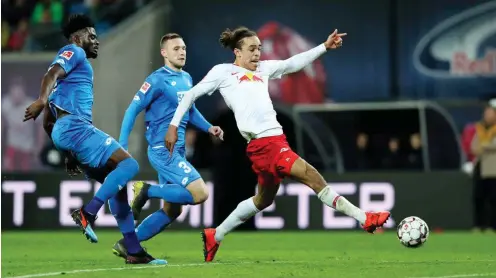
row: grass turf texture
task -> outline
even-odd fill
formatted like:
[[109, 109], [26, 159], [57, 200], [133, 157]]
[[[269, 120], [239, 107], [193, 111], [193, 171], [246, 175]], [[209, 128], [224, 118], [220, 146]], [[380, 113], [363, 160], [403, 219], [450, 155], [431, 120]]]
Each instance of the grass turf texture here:
[[199, 232], [189, 232], [167, 231], [143, 244], [154, 257], [167, 259], [170, 266], [158, 267], [125, 265], [123, 260], [113, 255], [111, 249], [115, 241], [119, 239], [119, 233], [115, 231], [101, 231], [97, 233], [100, 242], [92, 245], [78, 232], [2, 232], [2, 277], [51, 277], [63, 275], [65, 277], [170, 277], [352, 277], [496, 277], [496, 234], [451, 233], [432, 234], [424, 247], [411, 249], [402, 246], [393, 232], [371, 235], [364, 232], [235, 232], [228, 235], [221, 246], [214, 263], [203, 263], [201, 238]]

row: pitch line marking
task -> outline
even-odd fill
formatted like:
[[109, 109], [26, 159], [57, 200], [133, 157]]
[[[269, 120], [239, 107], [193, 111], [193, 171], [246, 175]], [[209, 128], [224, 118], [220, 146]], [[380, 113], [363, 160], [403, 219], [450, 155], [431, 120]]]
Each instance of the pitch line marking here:
[[132, 266], [125, 267], [107, 268], [86, 269], [72, 270], [62, 271], [43, 273], [22, 275], [20, 276], [10, 276], [5, 278], [25, 278], [48, 277], [71, 274], [84, 273], [89, 273], [111, 271], [133, 270], [150, 269], [162, 268], [175, 267], [199, 267], [204, 266], [227, 265], [257, 264], [271, 264], [308, 263], [308, 261], [254, 261], [252, 262], [231, 262], [203, 263], [177, 264], [160, 265]]
[[[316, 262], [302, 261], [248, 261], [246, 262], [225, 262], [203, 263], [176, 264], [160, 265], [147, 265], [122, 267], [108, 268], [84, 269], [62, 271], [23, 275], [17, 276], [9, 276], [5, 278], [27, 278], [46, 277], [50, 277], [70, 274], [85, 273], [89, 273], [111, 271], [134, 270], [174, 267], [198, 267], [222, 265], [236, 265], [259, 264], [283, 264], [314, 263]], [[471, 274], [465, 274], [441, 276], [408, 277], [411, 278], [452, 278], [475, 277], [485, 277], [496, 276], [496, 273], [475, 273]], [[451, 263], [482, 262], [493, 262], [496, 260], [445, 260], [443, 261], [435, 261], [442, 263]], [[378, 263], [401, 263], [412, 264], [425, 263], [428, 261], [378, 261]], [[339, 262], [339, 259], [335, 260]]]

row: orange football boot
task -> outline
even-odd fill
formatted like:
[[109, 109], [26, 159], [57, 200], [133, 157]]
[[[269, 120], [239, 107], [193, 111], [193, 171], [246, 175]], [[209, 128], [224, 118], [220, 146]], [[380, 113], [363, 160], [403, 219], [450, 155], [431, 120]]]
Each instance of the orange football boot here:
[[203, 229], [205, 230], [201, 233], [204, 246], [204, 261], [206, 262], [210, 262], [214, 259], [220, 245], [215, 239], [215, 236], [216, 230], [212, 228], [207, 228], [209, 229]]
[[366, 212], [366, 217], [367, 217], [365, 222], [362, 226], [364, 230], [370, 233], [374, 233], [374, 231], [378, 228], [383, 226], [386, 222], [390, 216], [390, 212], [385, 211], [383, 212]]

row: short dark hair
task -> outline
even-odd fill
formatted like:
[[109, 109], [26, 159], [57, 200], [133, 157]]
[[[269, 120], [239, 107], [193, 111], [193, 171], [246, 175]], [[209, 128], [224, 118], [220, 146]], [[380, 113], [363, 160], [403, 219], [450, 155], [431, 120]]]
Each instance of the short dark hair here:
[[169, 33], [162, 36], [162, 37], [160, 41], [160, 47], [163, 48], [164, 44], [169, 40], [175, 39], [178, 38], [182, 39], [182, 38], [179, 34], [175, 33]]
[[79, 31], [86, 28], [94, 28], [94, 24], [92, 20], [89, 16], [82, 14], [74, 14], [70, 15], [65, 25], [63, 26], [62, 31], [65, 38], [70, 39], [71, 35], [78, 31]]
[[220, 37], [219, 41], [223, 47], [233, 50], [236, 48], [241, 49], [241, 43], [243, 39], [248, 37], [257, 36], [256, 32], [246, 27], [241, 26], [233, 30], [227, 29], [220, 35]]

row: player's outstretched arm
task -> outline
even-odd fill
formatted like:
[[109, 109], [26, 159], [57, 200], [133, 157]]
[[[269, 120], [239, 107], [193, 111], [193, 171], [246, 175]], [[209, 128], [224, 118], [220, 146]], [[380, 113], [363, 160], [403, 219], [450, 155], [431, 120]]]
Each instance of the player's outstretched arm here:
[[191, 124], [192, 124], [199, 129], [223, 140], [223, 130], [218, 126], [214, 126], [204, 118], [204, 117], [194, 104], [190, 110], [189, 115], [189, 120]]
[[26, 121], [31, 119], [35, 120], [41, 113], [45, 107], [46, 102], [47, 104], [48, 97], [51, 91], [54, 87], [58, 79], [62, 78], [66, 75], [65, 70], [58, 64], [54, 64], [48, 71], [44, 76], [42, 80], [40, 93], [39, 98], [28, 107], [26, 109], [23, 121]]
[[[199, 87], [200, 83], [194, 87], [189, 91], [185, 92], [183, 97], [180, 102], [171, 121], [165, 137], [165, 143], [166, 147], [170, 152], [171, 156], [174, 149], [174, 146], [178, 139], [177, 129], [185, 114], [191, 107], [196, 99], [201, 96], [206, 94], [210, 91], [206, 89], [205, 85]], [[203, 90], [202, 87], [205, 87]], [[200, 87], [200, 89], [197, 88]]]
[[189, 122], [196, 127], [204, 132], [208, 132], [209, 128], [212, 127], [212, 124], [206, 120], [199, 110], [198, 110], [194, 104], [193, 104], [189, 112]]
[[127, 150], [128, 148], [128, 140], [134, 126], [137, 117], [144, 109], [150, 105], [155, 97], [155, 94], [159, 91], [156, 84], [149, 77], [143, 84], [134, 97], [132, 102], [131, 102], [124, 115], [123, 120], [121, 125], [121, 129], [119, 138], [119, 142], [122, 147]]
[[173, 119], [172, 119], [165, 137], [165, 143], [166, 147], [172, 155], [174, 146], [177, 141], [177, 129], [182, 119], [186, 113], [192, 106], [196, 99], [202, 96], [207, 94], [211, 94], [221, 86], [224, 77], [222, 68], [220, 66], [216, 66], [210, 70], [210, 71], [205, 77], [205, 78], [192, 88], [188, 91], [183, 94], [184, 95], [177, 107], [174, 115]]
[[185, 92], [183, 97], [179, 103], [177, 107], [173, 118], [170, 124], [172, 126], [178, 127], [182, 119], [186, 113], [192, 106], [195, 101], [200, 97], [204, 95], [209, 94], [216, 90], [218, 88], [214, 82], [207, 82], [201, 81], [201, 82], [189, 90], [190, 91]]
[[318, 46], [306, 51], [293, 56], [285, 60], [277, 61], [265, 61], [269, 68], [271, 72], [271, 78], [278, 78], [283, 75], [300, 71], [305, 67], [310, 64], [330, 49], [336, 49], [342, 46], [342, 37], [346, 36], [346, 33], [337, 33], [336, 29], [332, 34], [330, 34], [326, 41]]
[[83, 61], [86, 59], [86, 55], [83, 49], [78, 47], [74, 47], [57, 56], [50, 66], [47, 72], [42, 79], [41, 89], [39, 98], [28, 107], [25, 112], [24, 121], [32, 119], [35, 120], [41, 113], [49, 96], [55, 85], [57, 80], [65, 77], [66, 76]]
[[128, 148], [128, 140], [134, 126], [136, 118], [139, 114], [141, 111], [138, 106], [133, 100], [125, 112], [121, 126], [120, 134], [119, 138], [119, 142], [124, 149], [127, 150]]

